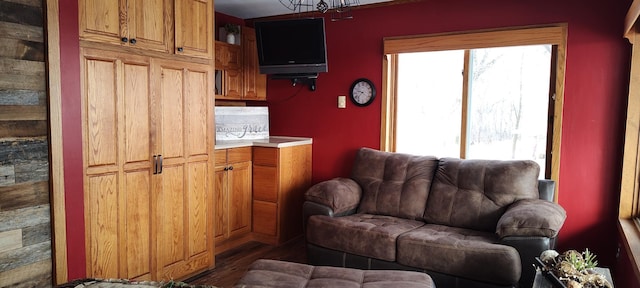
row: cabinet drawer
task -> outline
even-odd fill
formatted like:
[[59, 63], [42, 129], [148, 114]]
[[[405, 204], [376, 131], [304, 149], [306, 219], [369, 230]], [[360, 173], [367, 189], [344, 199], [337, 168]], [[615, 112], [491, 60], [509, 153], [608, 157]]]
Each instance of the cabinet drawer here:
[[278, 162], [278, 150], [279, 149], [275, 148], [253, 147], [253, 160], [255, 164], [260, 165], [273, 166], [277, 166]]
[[278, 176], [276, 167], [269, 167], [254, 165], [253, 168], [253, 198], [257, 200], [273, 202], [277, 202], [278, 195], [277, 190]]
[[239, 148], [234, 148], [228, 149], [227, 158], [227, 163], [235, 163], [251, 161], [251, 154], [252, 152], [251, 147], [243, 147]]
[[253, 201], [253, 232], [273, 236], [277, 236], [277, 204], [268, 202], [257, 201]]
[[224, 166], [231, 163], [235, 163], [246, 162], [251, 161], [252, 157], [252, 152], [251, 147], [242, 147], [238, 148], [221, 149], [215, 150], [215, 166]]
[[217, 149], [219, 150], [214, 150], [215, 164], [216, 167], [221, 166], [225, 166], [227, 162], [227, 149]]

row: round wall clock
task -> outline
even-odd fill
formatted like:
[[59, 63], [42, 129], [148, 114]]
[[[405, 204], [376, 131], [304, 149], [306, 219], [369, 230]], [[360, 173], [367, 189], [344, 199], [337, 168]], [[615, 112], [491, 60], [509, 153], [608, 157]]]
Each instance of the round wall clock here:
[[376, 95], [376, 90], [374, 84], [369, 80], [365, 78], [358, 79], [351, 85], [350, 94], [351, 101], [358, 106], [366, 106], [372, 103]]

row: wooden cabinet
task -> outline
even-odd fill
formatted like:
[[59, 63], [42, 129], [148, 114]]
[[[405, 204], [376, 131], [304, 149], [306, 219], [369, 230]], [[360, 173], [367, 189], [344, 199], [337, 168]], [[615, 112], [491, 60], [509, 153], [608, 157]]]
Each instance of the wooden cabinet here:
[[216, 99], [227, 100], [266, 100], [266, 75], [259, 73], [257, 46], [256, 38], [254, 29], [247, 27], [242, 27], [242, 45], [234, 45], [219, 41], [215, 41], [215, 64], [217, 76], [216, 81]]
[[216, 99], [223, 99], [227, 100], [234, 99], [242, 99], [243, 80], [242, 61], [242, 47], [239, 45], [234, 45], [223, 42], [215, 41], [215, 65], [216, 73], [219, 73], [220, 80], [217, 81], [216, 94]]
[[242, 46], [238, 45], [229, 44], [224, 42], [216, 41], [215, 46], [216, 51], [215, 64], [216, 68], [227, 70], [240, 70], [242, 67]]
[[84, 180], [86, 240], [86, 257], [87, 276], [105, 278], [151, 279], [157, 275], [150, 260], [154, 252], [155, 240], [151, 233], [156, 229], [153, 219], [153, 204], [156, 200], [153, 191], [151, 148], [152, 118], [149, 77], [150, 73], [150, 63], [149, 58], [90, 50], [84, 50], [82, 60], [82, 99]]
[[213, 48], [213, 0], [79, 0], [79, 16], [80, 38], [86, 40], [121, 45], [162, 52], [171, 52], [181, 55], [212, 59]]
[[91, 0], [80, 0], [78, 7], [80, 16], [80, 39], [142, 48], [157, 51], [168, 52], [171, 26], [167, 23], [171, 23], [172, 11], [171, 0], [103, 0], [99, 1]]
[[213, 68], [209, 65], [152, 59], [152, 83], [154, 83], [154, 112], [157, 112], [155, 122], [159, 124], [154, 134], [155, 153], [161, 156], [155, 189], [158, 198], [156, 215], [154, 219], [158, 223], [157, 232], [157, 266], [160, 280], [177, 279], [206, 269], [214, 265], [213, 235], [213, 172], [214, 164], [212, 155], [213, 147], [213, 102], [211, 97]]
[[163, 280], [178, 279], [213, 266], [213, 222], [211, 218], [213, 206], [213, 162], [210, 154], [213, 146], [213, 123], [211, 91], [212, 73], [210, 66], [206, 65], [159, 60], [142, 56], [82, 48], [81, 74], [84, 178], [86, 267], [88, 277]]
[[215, 233], [216, 253], [220, 253], [227, 250], [238, 246], [250, 240], [251, 222], [252, 176], [251, 147], [240, 147], [242, 148], [220, 149], [215, 151], [216, 156], [215, 179], [215, 201], [216, 205], [214, 221], [215, 221]]
[[266, 100], [266, 75], [259, 73], [259, 67], [257, 45], [255, 32], [254, 28], [244, 27], [242, 31], [243, 61], [243, 82], [244, 100]]
[[212, 59], [213, 45], [213, 0], [175, 0], [175, 53], [183, 55]]
[[255, 239], [261, 242], [278, 245], [302, 234], [302, 206], [304, 194], [311, 184], [312, 147], [311, 144], [277, 148], [253, 147], [253, 230]]

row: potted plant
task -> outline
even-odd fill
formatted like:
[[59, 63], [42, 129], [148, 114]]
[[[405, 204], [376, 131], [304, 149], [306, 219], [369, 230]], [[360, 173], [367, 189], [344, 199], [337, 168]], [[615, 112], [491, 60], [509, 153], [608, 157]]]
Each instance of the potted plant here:
[[236, 42], [236, 35], [239, 35], [240, 31], [240, 26], [235, 24], [227, 23], [224, 27], [227, 34], [226, 35], [227, 40], [226, 38], [227, 43], [231, 44], [235, 44]]
[[595, 259], [597, 257], [587, 249], [582, 253], [575, 250], [569, 250], [561, 254], [554, 250], [549, 250], [543, 251], [539, 258], [537, 256], [539, 267], [555, 286], [555, 287], [566, 288], [614, 288], [606, 277], [598, 272], [596, 267], [598, 263]]

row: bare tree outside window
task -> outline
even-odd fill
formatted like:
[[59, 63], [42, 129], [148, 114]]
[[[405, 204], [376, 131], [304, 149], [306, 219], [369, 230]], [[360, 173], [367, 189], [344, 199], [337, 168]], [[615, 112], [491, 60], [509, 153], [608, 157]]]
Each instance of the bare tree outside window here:
[[[479, 49], [399, 54], [398, 67], [398, 98], [397, 151], [411, 153], [483, 159], [530, 159], [539, 163], [544, 177], [547, 139], [548, 103], [551, 52], [551, 45], [533, 45]], [[467, 52], [469, 56], [469, 77], [463, 77], [464, 57]], [[468, 93], [467, 107], [461, 107], [464, 88]], [[466, 143], [460, 143], [462, 126], [466, 126]], [[462, 124], [462, 111], [466, 111], [468, 121]], [[460, 145], [464, 145], [466, 155], [459, 155]]]
[[399, 54], [398, 85], [398, 93], [397, 136], [397, 151], [415, 154], [459, 157], [462, 92], [462, 73], [464, 65], [464, 50], [451, 51], [408, 53]]

